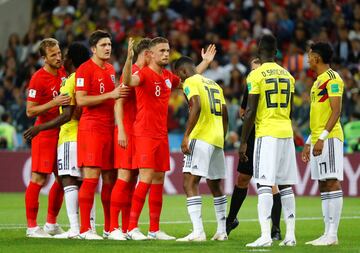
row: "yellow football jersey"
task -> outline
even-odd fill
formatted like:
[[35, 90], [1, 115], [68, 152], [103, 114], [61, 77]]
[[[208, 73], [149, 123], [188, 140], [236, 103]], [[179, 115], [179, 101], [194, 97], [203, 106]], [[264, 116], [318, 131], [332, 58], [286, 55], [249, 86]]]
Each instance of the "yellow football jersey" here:
[[186, 79], [183, 85], [183, 90], [188, 100], [192, 97], [196, 95], [200, 96], [201, 110], [200, 115], [198, 121], [195, 126], [190, 135], [190, 139], [198, 139], [223, 149], [224, 144], [224, 140], [222, 114], [222, 106], [225, 102], [222, 89], [217, 83], [198, 74], [193, 76]]
[[273, 62], [263, 63], [263, 64], [255, 70], [251, 71], [247, 78], [247, 83], [249, 94], [259, 94], [259, 101], [256, 114], [255, 129], [256, 137], [269, 136], [277, 138], [288, 138], [293, 137], [293, 131], [290, 117], [291, 107], [290, 109], [291, 96], [294, 91], [294, 86], [295, 80], [287, 70]]
[[[76, 142], [77, 140], [78, 121], [77, 119], [73, 117], [70, 121], [64, 124], [60, 127], [60, 130], [58, 142], [58, 146], [66, 142]], [[76, 105], [75, 94], [75, 73], [72, 73], [62, 84], [60, 89], [60, 93], [70, 95], [71, 99], [70, 105]], [[60, 114], [62, 113], [62, 108], [63, 107], [59, 106]]]
[[[332, 110], [331, 109], [329, 97], [342, 97], [344, 88], [344, 83], [339, 74], [331, 69], [329, 69], [318, 76], [311, 89], [311, 96], [310, 119], [311, 141], [314, 145], [323, 131], [331, 115]], [[337, 138], [342, 141], [344, 141], [343, 131], [339, 119], [332, 130], [329, 134], [327, 138]]]

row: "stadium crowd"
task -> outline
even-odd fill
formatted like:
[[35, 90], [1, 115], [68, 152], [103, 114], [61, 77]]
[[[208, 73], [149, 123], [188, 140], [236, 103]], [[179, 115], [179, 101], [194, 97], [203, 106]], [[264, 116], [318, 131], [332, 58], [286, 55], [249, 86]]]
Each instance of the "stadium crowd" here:
[[[64, 0], [55, 1], [33, 0], [33, 18], [24, 37], [14, 34], [9, 37], [7, 49], [0, 53], [0, 114], [5, 115], [0, 124], [0, 136], [12, 138], [15, 130], [21, 137], [23, 132], [33, 124], [33, 120], [26, 117], [26, 90], [32, 74], [42, 66], [41, 57], [37, 54], [40, 41], [47, 37], [55, 37], [60, 43], [61, 49], [65, 50], [72, 41], [80, 41], [87, 45], [89, 35], [97, 29], [104, 29], [110, 32], [113, 38], [113, 54], [110, 62], [115, 68], [116, 73], [119, 78], [126, 58], [128, 36], [136, 38], [163, 36], [169, 39], [171, 47], [171, 63], [182, 55], [190, 56], [197, 62], [201, 61], [200, 49], [211, 43], [216, 43], [217, 55], [204, 75], [222, 85], [229, 112], [229, 132], [227, 140], [226, 149], [238, 148], [242, 122], [240, 115], [240, 105], [249, 68], [249, 60], [256, 55], [257, 41], [261, 35], [272, 33], [278, 40], [279, 49], [277, 59], [296, 79], [295, 104], [293, 122], [296, 133], [296, 144], [301, 147], [309, 131], [310, 90], [315, 76], [309, 69], [307, 58], [307, 49], [312, 41], [329, 41], [332, 45], [335, 53], [332, 68], [340, 74], [345, 83], [345, 90], [343, 100], [343, 112], [341, 117], [346, 139], [354, 135], [350, 127], [347, 134], [347, 125], [360, 125], [360, 2], [352, 0], [333, 1], [287, 0], [266, 1], [254, 0], [224, 0], [220, 1], [212, 0]], [[170, 100], [168, 126], [170, 133], [180, 133], [184, 132], [188, 111], [187, 104], [181, 91], [172, 93]], [[348, 152], [360, 146], [359, 132], [354, 140], [347, 139]], [[28, 148], [21, 140], [11, 145], [1, 143], [1, 147], [7, 147], [11, 149]], [[12, 132], [1, 130], [13, 127]]]

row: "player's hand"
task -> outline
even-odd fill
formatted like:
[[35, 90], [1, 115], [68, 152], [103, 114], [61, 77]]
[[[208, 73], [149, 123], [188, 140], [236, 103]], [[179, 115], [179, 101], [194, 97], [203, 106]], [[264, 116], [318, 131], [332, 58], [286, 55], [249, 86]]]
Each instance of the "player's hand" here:
[[55, 104], [55, 106], [69, 105], [71, 101], [70, 95], [69, 97], [67, 94], [61, 94], [57, 96], [53, 99], [53, 100]]
[[313, 148], [313, 154], [314, 156], [318, 156], [322, 154], [322, 153], [324, 142], [323, 140], [318, 139]]
[[241, 108], [240, 107], [239, 114], [240, 117], [243, 121], [244, 119], [245, 113], [245, 109]]
[[25, 139], [25, 140], [30, 141], [40, 132], [40, 128], [39, 130], [38, 126], [34, 126], [25, 131], [23, 135]]
[[127, 136], [124, 130], [119, 128], [118, 133], [118, 143], [122, 148], [126, 148], [128, 144], [128, 141]]
[[304, 149], [303, 149], [301, 157], [303, 162], [309, 162], [310, 160], [310, 146], [309, 144], [305, 144], [304, 147]]
[[241, 143], [239, 149], [239, 158], [240, 162], [247, 162], [248, 160], [248, 158], [246, 154], [247, 148], [247, 143]]
[[112, 90], [110, 94], [111, 98], [116, 99], [121, 98], [125, 98], [129, 95], [131, 88], [130, 88], [126, 86], [121, 85], [117, 86], [113, 91]]
[[188, 155], [191, 153], [189, 146], [189, 140], [188, 136], [183, 135], [185, 136], [184, 137], [182, 141], [181, 148], [181, 149], [183, 153], [183, 154]]
[[210, 44], [206, 50], [206, 52], [203, 47], [201, 51], [201, 53], [202, 59], [207, 62], [209, 63], [212, 62], [216, 54], [216, 49], [215, 44]]
[[127, 57], [130, 59], [132, 59], [134, 55], [134, 39], [131, 37], [130, 36], [128, 43], [128, 48]]

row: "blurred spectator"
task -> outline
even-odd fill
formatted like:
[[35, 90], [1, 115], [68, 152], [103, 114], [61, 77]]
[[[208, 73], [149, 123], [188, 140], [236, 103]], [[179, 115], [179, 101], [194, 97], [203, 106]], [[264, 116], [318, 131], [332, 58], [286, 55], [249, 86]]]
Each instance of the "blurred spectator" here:
[[0, 136], [1, 148], [4, 149], [13, 150], [17, 149], [18, 145], [15, 127], [11, 124], [11, 115], [5, 112], [1, 115], [0, 130]]

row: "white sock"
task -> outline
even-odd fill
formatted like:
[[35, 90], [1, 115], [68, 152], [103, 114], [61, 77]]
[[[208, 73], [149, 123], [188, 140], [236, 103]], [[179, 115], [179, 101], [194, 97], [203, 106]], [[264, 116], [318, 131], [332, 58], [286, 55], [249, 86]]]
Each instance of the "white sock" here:
[[329, 199], [329, 205], [328, 203], [329, 209], [328, 211], [329, 215], [329, 226], [328, 235], [333, 236], [337, 236], [337, 233], [341, 215], [343, 203], [343, 194], [342, 190], [337, 190], [339, 191], [333, 191], [328, 193]]
[[72, 231], [78, 233], [80, 232], [79, 223], [79, 213], [78, 194], [78, 190], [79, 190], [77, 185], [72, 185], [64, 187], [64, 194], [66, 206], [66, 209], [70, 225], [71, 232]]
[[226, 195], [224, 195], [220, 197], [214, 197], [214, 205], [217, 222], [217, 233], [226, 233], [226, 214], [227, 200]]
[[272, 188], [269, 186], [263, 186], [258, 189], [258, 218], [260, 223], [261, 229], [261, 235], [262, 237], [271, 238], [271, 231], [270, 227], [271, 215], [271, 211], [273, 203], [273, 199]]
[[94, 197], [94, 200], [92, 208], [90, 214], [90, 223], [92, 231], [96, 233], [96, 211], [95, 213], [96, 207], [96, 201]]
[[193, 225], [193, 233], [197, 235], [198, 235], [204, 231], [202, 220], [201, 209], [202, 205], [201, 196], [195, 196], [193, 197], [187, 198], [187, 207], [189, 215]]
[[281, 200], [284, 218], [286, 225], [286, 233], [285, 238], [295, 238], [295, 217], [296, 219], [295, 210], [295, 199], [293, 191], [291, 187], [290, 187], [280, 190]]
[[322, 207], [322, 211], [324, 222], [325, 227], [324, 228], [324, 235], [326, 235], [328, 234], [329, 224], [329, 205], [328, 192], [321, 192]]

